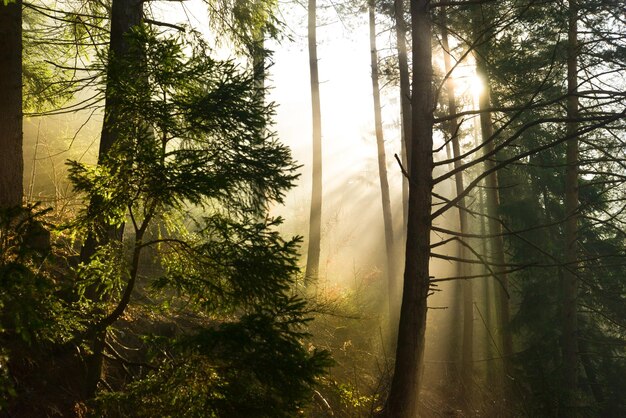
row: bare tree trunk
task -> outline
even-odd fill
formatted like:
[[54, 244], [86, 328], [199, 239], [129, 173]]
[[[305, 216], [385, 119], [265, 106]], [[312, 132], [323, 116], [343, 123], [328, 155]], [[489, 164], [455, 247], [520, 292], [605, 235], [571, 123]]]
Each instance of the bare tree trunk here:
[[[482, 80], [484, 87], [479, 99], [480, 117], [482, 140], [485, 144], [484, 153], [490, 154], [494, 151], [493, 131], [493, 124], [490, 113], [484, 110], [491, 108], [490, 83], [486, 64], [487, 42], [484, 38], [490, 35], [485, 30], [487, 25], [483, 21], [480, 11], [480, 6], [475, 6], [474, 11], [473, 21], [474, 31], [474, 40], [479, 45], [476, 49], [475, 57], [477, 74]], [[504, 244], [502, 233], [503, 229], [499, 220], [498, 209], [500, 205], [497, 173], [495, 171], [485, 178], [486, 194], [486, 208], [489, 219], [489, 232], [492, 236], [490, 245], [493, 256], [493, 262], [497, 265], [505, 265]], [[502, 353], [505, 372], [510, 372], [509, 364], [513, 351], [511, 334], [509, 329], [510, 313], [508, 294], [508, 276], [503, 273], [498, 276], [499, 280], [497, 296], [498, 304], [498, 327], [501, 334]], [[496, 164], [495, 157], [485, 160], [485, 170], [492, 170]]]
[[567, 134], [572, 137], [567, 140], [566, 149], [565, 207], [565, 248], [564, 255], [567, 268], [563, 269], [562, 294], [563, 335], [562, 340], [563, 368], [563, 382], [566, 396], [565, 403], [567, 416], [576, 416], [576, 411], [569, 408], [576, 408], [576, 402], [578, 387], [578, 369], [579, 365], [577, 336], [578, 332], [577, 314], [578, 280], [575, 272], [578, 261], [577, 241], [578, 237], [578, 161], [579, 155], [577, 131], [578, 125], [575, 120], [579, 114], [578, 107], [577, 86], [578, 82], [577, 71], [578, 47], [577, 32], [578, 6], [576, 0], [569, 0], [569, 11], [567, 61], [567, 87], [568, 91], [567, 108], [567, 116], [570, 121], [567, 124]]
[[309, 238], [305, 276], [306, 280], [317, 279], [319, 272], [321, 231], [322, 191], [322, 148], [321, 125], [321, 113], [318, 66], [316, 31], [316, 0], [309, 0], [308, 7], [308, 37], [311, 91], [312, 113], [312, 188], [309, 229]]
[[[462, 366], [461, 375], [463, 382], [462, 388], [465, 397], [468, 402], [471, 396], [473, 369], [473, 346], [474, 334], [473, 286], [471, 280], [463, 280], [462, 292], [463, 296], [463, 331]], [[458, 169], [463, 163], [459, 158], [461, 154], [459, 140], [459, 119], [455, 117], [450, 121], [448, 129], [451, 139], [454, 161], [454, 168]], [[442, 44], [444, 55], [445, 71], [447, 75], [452, 71], [451, 56], [448, 39], [446, 10], [444, 6], [441, 10], [441, 18]], [[446, 82], [448, 101], [448, 110], [451, 115], [457, 115], [455, 88], [452, 77], [448, 77]], [[465, 198], [461, 198], [457, 204], [458, 208], [460, 231], [463, 235], [469, 233], [469, 227], [467, 217]], [[457, 196], [464, 191], [464, 184], [462, 171], [458, 171], [455, 175], [455, 181]], [[469, 276], [468, 263], [457, 262], [457, 276], [462, 277]], [[458, 245], [459, 259], [464, 260], [469, 256], [467, 249], [464, 245]]]
[[384, 413], [387, 417], [400, 418], [413, 418], [417, 416], [418, 398], [422, 373], [428, 296], [430, 283], [429, 274], [433, 160], [432, 152], [433, 102], [432, 81], [433, 77], [431, 37], [432, 33], [429, 9], [429, 0], [416, 0], [411, 2], [413, 59], [412, 131], [409, 161], [411, 166], [409, 192], [409, 202], [403, 294], [400, 316], [394, 373]]
[[[497, 345], [495, 336], [496, 328], [496, 313], [494, 308], [496, 301], [494, 284], [492, 277], [486, 277], [481, 281], [484, 299], [482, 317], [486, 334], [484, 350], [483, 351], [485, 358], [489, 360], [483, 363], [486, 371], [486, 382], [489, 387], [496, 387], [497, 381], [496, 368]], [[484, 216], [480, 216], [478, 225], [480, 238], [476, 241], [483, 259], [490, 253], [489, 244], [492, 244], [491, 240], [486, 238], [488, 233], [487, 226], [487, 221]], [[481, 142], [481, 129], [479, 119], [474, 119], [473, 124], [474, 147], [478, 147]], [[486, 210], [485, 195], [484, 188], [478, 190], [478, 205], [479, 211], [484, 213]], [[489, 273], [487, 269], [484, 265], [477, 265], [478, 273], [483, 274]], [[473, 106], [478, 108], [478, 103], [473, 98]]]
[[[494, 345], [495, 341], [494, 334], [495, 328], [494, 311], [493, 307], [495, 303], [495, 292], [493, 280], [489, 277], [485, 277], [482, 281], [484, 301], [483, 306], [484, 311], [483, 316], [486, 335], [484, 354], [486, 359], [491, 359], [485, 362], [486, 374], [486, 382], [489, 388], [497, 384], [496, 373], [496, 364], [494, 360], [497, 354], [496, 348]], [[480, 236], [487, 236], [487, 227], [485, 218], [481, 216], [480, 223]], [[488, 240], [483, 238], [481, 240], [481, 252], [484, 257], [488, 252]], [[484, 211], [485, 201], [482, 191], [479, 191], [479, 207]], [[482, 264], [479, 268], [480, 275], [487, 273], [487, 270]]]
[[382, 121], [381, 108], [378, 63], [378, 56], [376, 42], [375, 7], [375, 0], [369, 0], [369, 27], [370, 31], [371, 73], [373, 92], [374, 105], [375, 127], [378, 155], [378, 163], [382, 203], [385, 237], [388, 290], [390, 320], [395, 319], [395, 310], [398, 285], [395, 271], [394, 258], [394, 240], [389, 188], [387, 174], [386, 159]]
[[0, 93], [2, 97], [0, 101], [0, 207], [21, 206], [23, 194], [23, 167], [22, 100], [22, 0], [17, 1], [6, 5], [0, 1]]
[[[401, 117], [402, 135], [402, 163], [410, 173], [410, 166], [407, 156], [411, 154], [408, 145], [409, 140], [411, 137], [411, 102], [410, 83], [407, 52], [406, 37], [406, 24], [404, 18], [404, 0], [394, 0], [394, 11], [396, 35], [396, 42], [400, 80]], [[403, 177], [402, 193], [403, 203], [403, 227], [407, 225], [408, 198], [408, 179]]]

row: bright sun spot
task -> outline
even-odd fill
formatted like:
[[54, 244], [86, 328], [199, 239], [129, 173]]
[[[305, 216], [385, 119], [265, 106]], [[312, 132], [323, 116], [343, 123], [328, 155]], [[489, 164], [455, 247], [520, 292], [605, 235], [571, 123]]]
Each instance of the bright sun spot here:
[[478, 75], [474, 74], [470, 77], [469, 82], [469, 84], [470, 90], [474, 99], [477, 101], [484, 89], [484, 87], [482, 79]]
[[478, 103], [479, 98], [482, 93], [484, 89], [484, 85], [482, 79], [473, 71], [466, 73], [461, 75], [454, 78], [454, 81], [457, 87], [457, 91], [460, 96], [470, 96], [474, 103]]

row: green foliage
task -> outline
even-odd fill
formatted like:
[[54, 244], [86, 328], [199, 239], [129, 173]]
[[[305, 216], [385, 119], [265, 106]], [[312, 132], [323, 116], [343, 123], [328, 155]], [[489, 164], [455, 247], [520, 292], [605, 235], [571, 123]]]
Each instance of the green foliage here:
[[50, 243], [50, 226], [43, 220], [48, 210], [41, 210], [34, 204], [33, 206], [0, 209], [0, 300], [0, 392], [0, 409], [7, 406], [9, 400], [18, 395], [18, 388], [14, 387], [15, 379], [11, 366], [32, 362], [36, 352], [43, 346], [63, 343], [72, 338], [74, 332], [83, 328], [77, 314], [79, 307], [71, 305], [63, 296], [68, 290], [68, 284], [63, 280], [55, 266], [55, 255]]
[[[113, 63], [109, 76], [110, 94], [117, 99], [116, 113], [123, 116], [124, 123], [117, 127], [120, 137], [108, 155], [106, 164], [93, 168], [81, 163], [70, 162], [70, 177], [78, 191], [84, 192], [93, 204], [80, 218], [80, 224], [94, 225], [103, 221], [109, 224], [119, 223], [130, 202], [133, 213], [141, 206], [157, 212], [165, 208], [184, 211], [187, 203], [204, 206], [218, 204], [230, 211], [252, 213], [259, 210], [263, 202], [273, 200], [281, 203], [284, 191], [294, 183], [296, 168], [286, 147], [278, 143], [271, 132], [265, 129], [273, 112], [271, 105], [266, 105], [256, 97], [256, 89], [252, 76], [239, 71], [233, 62], [211, 60], [203, 43], [193, 43], [187, 56], [179, 38], [158, 39], [153, 32], [144, 28], [135, 31], [129, 57], [112, 57]], [[145, 57], [142, 64], [131, 58], [137, 56]]]
[[385, 338], [391, 338], [385, 334], [386, 325], [381, 317], [381, 310], [386, 309], [386, 284], [379, 271], [372, 271], [365, 274], [355, 273], [353, 288], [342, 288], [322, 282], [318, 284], [312, 304], [316, 315], [310, 329], [313, 335], [312, 344], [331, 353], [334, 363], [326, 375], [321, 378], [311, 405], [306, 410], [306, 417], [319, 418], [331, 416], [345, 418], [370, 417], [381, 407], [385, 397], [386, 384], [389, 377], [389, 368], [392, 361], [389, 357], [393, 350], [387, 348]]
[[[516, 288], [517, 309], [511, 325], [520, 347], [515, 357], [519, 396], [523, 399], [527, 414], [545, 416], [563, 413], [565, 395], [562, 375], [563, 361], [561, 350], [562, 296], [562, 274], [567, 269], [574, 269], [580, 284], [578, 303], [579, 341], [581, 354], [579, 407], [590, 416], [620, 416], [625, 406], [614, 393], [624, 386], [602, 364], [624, 371], [622, 362], [624, 333], [620, 324], [626, 312], [616, 304], [614, 294], [624, 294], [623, 246], [623, 235], [615, 229], [621, 222], [620, 209], [615, 203], [622, 200], [622, 193], [615, 190], [615, 180], [610, 173], [622, 170], [612, 162], [621, 145], [613, 145], [610, 130], [599, 129], [580, 137], [580, 171], [586, 174], [579, 178], [580, 230], [577, 243], [582, 261], [576, 267], [563, 264], [565, 249], [564, 236], [565, 144], [550, 145], [565, 137], [565, 121], [536, 123], [547, 118], [562, 118], [566, 94], [566, 42], [558, 28], [567, 27], [567, 14], [552, 3], [530, 6], [492, 45], [492, 91], [498, 104], [522, 107], [531, 100], [546, 103], [517, 113], [505, 133], [534, 123], [522, 133], [518, 147], [501, 153], [500, 159], [513, 154], [543, 147], [549, 147], [514, 166], [499, 171], [501, 212], [510, 230], [528, 230], [507, 238], [507, 251], [512, 263], [538, 265], [510, 276]], [[586, 80], [596, 83], [595, 71], [602, 73], [614, 63], [600, 63], [592, 58], [596, 53], [581, 47], [578, 67], [584, 68]], [[614, 111], [613, 99], [583, 96], [579, 97], [582, 117], [594, 116], [596, 111]], [[580, 15], [584, 26], [597, 15], [604, 15], [603, 10], [592, 7]], [[610, 43], [598, 36], [594, 42], [594, 49], [612, 51]], [[590, 122], [580, 121], [579, 128], [587, 127]]]
[[214, 29], [220, 33], [227, 33], [236, 46], [253, 57], [260, 52], [264, 55], [268, 52], [263, 50], [263, 38], [268, 37], [276, 39], [280, 36], [283, 23], [276, 18], [276, 10], [279, 2], [275, 0], [205, 0], [208, 6], [210, 22]]
[[42, 218], [49, 210], [39, 210], [36, 205], [23, 208], [9, 208], [0, 210], [0, 285], [3, 290], [0, 300], [1, 315], [0, 320], [0, 333], [17, 336], [24, 344], [61, 341], [70, 337], [70, 330], [76, 323], [69, 324], [63, 321], [70, 311], [69, 307], [60, 297], [64, 284], [59, 282], [51, 270], [52, 249], [50, 245], [50, 234]]
[[165, 273], [152, 284], [158, 289], [174, 288], [182, 297], [189, 297], [189, 301], [203, 308], [216, 312], [231, 312], [238, 309], [246, 309], [260, 305], [270, 305], [289, 290], [290, 282], [284, 279], [298, 273], [296, 247], [301, 239], [295, 238], [286, 243], [273, 228], [280, 224], [280, 219], [271, 220], [267, 224], [248, 221], [242, 224], [219, 215], [204, 219], [202, 228], [183, 241], [168, 241], [161, 244], [163, 257], [161, 261]]
[[[623, 77], [610, 75], [624, 71], [619, 56], [620, 43], [612, 37], [624, 30], [614, 19], [617, 10], [612, 2], [579, 2], [578, 87], [581, 119], [578, 123], [580, 151], [579, 179], [580, 229], [577, 244], [581, 262], [575, 266], [565, 263], [564, 206], [566, 159], [567, 43], [568, 9], [554, 3], [521, 1], [454, 8], [449, 15], [450, 33], [462, 40], [455, 55], [460, 56], [467, 49], [464, 39], [477, 39], [473, 53], [483, 57], [490, 83], [491, 105], [501, 109], [491, 114], [495, 130], [493, 140], [496, 147], [502, 146], [494, 157], [498, 163], [526, 152], [528, 156], [498, 171], [500, 205], [497, 211], [508, 231], [516, 231], [505, 236], [506, 261], [513, 266], [529, 266], [509, 275], [512, 319], [510, 328], [514, 336], [515, 354], [513, 358], [515, 384], [514, 391], [526, 416], [575, 415], [569, 411], [563, 378], [562, 333], [562, 275], [568, 269], [579, 278], [578, 311], [580, 354], [578, 406], [583, 416], [621, 416], [624, 406], [615, 393], [624, 387], [602, 363], [624, 373], [624, 308], [618, 306], [615, 295], [624, 295], [624, 245], [622, 229], [623, 181], [621, 177], [623, 156], [620, 133], [623, 129], [623, 121], [598, 128], [603, 116], [623, 112], [623, 99], [619, 87], [603, 96], [591, 92], [601, 84], [609, 89], [623, 85]], [[480, 31], [468, 24], [475, 16], [486, 25]]]
[[[304, 301], [292, 295], [297, 267], [299, 236], [285, 241], [276, 231], [282, 220], [266, 217], [267, 203], [280, 202], [297, 177], [289, 149], [279, 143], [269, 128], [274, 105], [264, 103], [252, 74], [241, 70], [235, 62], [211, 59], [207, 46], [193, 36], [165, 36], [147, 27], [137, 27], [128, 36], [130, 47], [125, 56], [100, 56], [107, 64], [106, 91], [115, 142], [96, 166], [69, 160], [69, 176], [77, 192], [88, 202], [64, 227], [75, 240], [95, 239], [95, 253], [82, 263], [39, 244], [32, 234], [39, 231], [49, 240], [48, 229], [38, 220], [43, 214], [32, 208], [0, 214], [0, 287], [0, 343], [0, 399], [7, 399], [8, 413], [35, 416], [77, 408], [101, 416], [149, 416], [288, 417], [298, 413], [310, 398], [314, 384], [330, 363], [328, 353], [306, 346], [308, 320]], [[101, 384], [108, 390], [96, 400], [85, 399], [85, 366], [91, 367], [100, 350], [92, 341], [102, 335], [105, 366]], [[77, 21], [76, 36], [85, 36], [84, 28]], [[112, 231], [121, 232], [122, 240], [112, 238]], [[68, 14], [66, 21], [79, 18], [79, 14]]]
[[257, 312], [242, 316], [238, 321], [222, 323], [216, 327], [204, 329], [195, 334], [183, 336], [173, 344], [168, 358], [163, 359], [158, 369], [141, 380], [128, 386], [123, 392], [103, 395], [99, 401], [99, 416], [151, 417], [157, 415], [165, 417], [181, 416], [188, 417], [264, 417], [271, 418], [290, 417], [296, 415], [308, 398], [319, 371], [329, 365], [329, 358], [326, 352], [314, 350], [310, 352], [301, 342], [307, 335], [301, 331], [306, 322], [303, 318], [304, 303], [300, 299], [284, 297], [281, 306], [275, 305], [267, 309], [259, 308]]
[[[71, 181], [90, 203], [72, 223], [82, 236], [93, 235], [104, 243], [109, 230], [126, 226], [124, 245], [109, 241], [88, 262], [77, 268], [79, 298], [92, 306], [96, 317], [109, 312], [103, 321], [113, 320], [112, 329], [133, 337], [115, 349], [110, 344], [106, 351], [119, 361], [108, 360], [110, 369], [122, 369], [133, 352], [123, 349], [130, 343], [138, 344], [138, 350], [152, 354], [134, 359], [132, 363], [150, 363], [151, 373], [132, 373], [95, 402], [100, 416], [150, 416], [289, 417], [298, 412], [309, 397], [316, 379], [329, 363], [327, 352], [306, 349], [305, 304], [301, 299], [289, 296], [297, 272], [297, 237], [286, 241], [275, 231], [281, 220], [268, 218], [263, 211], [268, 202], [280, 202], [297, 177], [289, 150], [278, 142], [268, 128], [273, 109], [260, 98], [252, 75], [241, 71], [233, 62], [212, 60], [201, 41], [186, 42], [180, 37], [162, 35], [146, 27], [138, 27], [129, 36], [128, 56], [111, 56], [106, 90], [115, 104], [109, 116], [115, 121], [116, 141], [97, 167], [74, 161], [68, 162]], [[179, 334], [159, 331], [168, 316], [191, 316]], [[135, 291], [143, 295], [137, 302], [126, 296]]]
[[95, 77], [87, 72], [82, 63], [106, 40], [106, 32], [103, 28], [104, 18], [96, 2], [74, 2], [64, 1], [56, 3], [52, 9], [43, 2], [28, 3], [23, 11], [23, 62], [22, 69], [24, 108], [25, 112], [45, 112], [64, 106], [86, 86], [92, 83]]

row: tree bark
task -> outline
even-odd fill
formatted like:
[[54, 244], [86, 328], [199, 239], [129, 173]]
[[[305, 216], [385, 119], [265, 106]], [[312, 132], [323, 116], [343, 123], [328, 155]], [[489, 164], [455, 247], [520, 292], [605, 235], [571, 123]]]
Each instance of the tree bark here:
[[411, 166], [409, 189], [409, 202], [403, 294], [400, 316], [394, 373], [384, 413], [387, 417], [400, 418], [413, 418], [417, 416], [418, 399], [422, 370], [428, 297], [430, 280], [429, 275], [433, 159], [432, 155], [433, 105], [432, 81], [433, 77], [431, 40], [432, 32], [429, 11], [429, 0], [416, 0], [411, 2], [413, 71], [412, 118], [411, 154], [409, 159]]
[[[463, 280], [462, 292], [463, 298], [463, 329], [461, 370], [462, 388], [466, 400], [471, 399], [471, 394], [473, 371], [473, 348], [474, 332], [473, 285], [471, 280]], [[459, 138], [459, 120], [455, 117], [447, 124], [452, 146], [454, 161], [454, 168], [458, 169], [462, 165]], [[445, 72], [449, 75], [452, 70], [451, 55], [448, 38], [446, 8], [442, 6], [441, 15], [442, 47], [443, 47]], [[456, 115], [457, 111], [455, 89], [453, 78], [449, 76], [446, 82], [449, 114]], [[467, 217], [465, 197], [457, 202], [460, 230], [463, 235], [469, 233], [469, 227]], [[462, 171], [455, 173], [455, 183], [457, 195], [461, 194], [464, 190], [464, 184]], [[469, 276], [469, 269], [467, 263], [457, 262], [457, 273], [459, 277]], [[467, 259], [469, 254], [465, 245], [458, 245], [459, 258], [463, 260]]]
[[389, 188], [387, 175], [386, 158], [382, 121], [378, 64], [378, 55], [376, 43], [375, 0], [369, 0], [368, 4], [369, 12], [370, 46], [371, 68], [374, 108], [376, 140], [377, 141], [378, 163], [382, 203], [386, 253], [386, 270], [388, 285], [388, 292], [390, 320], [395, 320], [395, 310], [398, 286], [394, 262], [394, 239]]
[[[480, 120], [482, 141], [485, 143], [484, 152], [489, 154], [493, 152], [494, 148], [493, 134], [494, 130], [490, 112], [484, 110], [491, 108], [490, 81], [486, 61], [486, 56], [488, 49], [488, 42], [484, 38], [490, 35], [484, 30], [487, 26], [483, 20], [480, 10], [480, 6], [475, 6], [473, 18], [474, 40], [478, 46], [475, 52], [476, 72], [483, 82], [483, 90], [479, 98]], [[495, 171], [485, 178], [486, 194], [486, 207], [488, 218], [489, 232], [492, 236], [490, 245], [493, 256], [493, 262], [497, 265], [505, 265], [504, 244], [502, 233], [502, 226], [499, 220], [498, 209], [500, 205], [498, 179]], [[505, 372], [510, 372], [510, 362], [513, 350], [511, 333], [509, 329], [510, 313], [508, 294], [508, 276], [503, 272], [499, 277], [497, 297], [498, 303], [498, 326], [501, 336], [501, 351]], [[485, 161], [485, 170], [492, 170], [496, 164], [495, 158], [490, 158]]]
[[260, 94], [264, 95], [265, 91], [266, 73], [266, 60], [267, 52], [265, 48], [265, 37], [264, 32], [262, 29], [259, 34], [255, 38], [250, 48], [250, 54], [252, 58], [253, 74], [256, 86]]
[[[109, 58], [127, 55], [129, 51], [129, 45], [125, 35], [134, 27], [142, 23], [143, 15], [143, 0], [114, 0], [111, 5], [111, 19], [109, 51]], [[125, 115], [120, 115], [118, 109], [119, 95], [124, 92], [116, 92], [108, 81], [105, 96], [104, 118], [99, 147], [98, 164], [106, 164], [108, 153], [119, 137], [119, 123]], [[88, 262], [95, 253], [98, 247], [113, 239], [121, 239], [124, 228], [118, 227], [105, 228], [104, 234], [100, 236], [89, 235], [86, 240], [81, 250], [81, 261]], [[111, 73], [111, 63], [107, 71]]]
[[309, 0], [308, 7], [308, 37], [312, 116], [312, 189], [309, 228], [309, 236], [305, 276], [306, 280], [316, 279], [319, 273], [321, 231], [322, 193], [322, 148], [321, 125], [321, 111], [319, 85], [316, 30], [316, 0]]
[[[126, 35], [132, 28], [141, 24], [143, 17], [143, 0], [113, 0], [111, 7], [111, 22], [110, 37], [109, 56], [123, 56], [129, 53], [129, 46]], [[105, 116], [99, 149], [99, 163], [106, 156], [109, 150], [116, 141], [119, 136], [118, 125], [123, 116], [119, 114], [117, 107], [118, 99], [112, 90], [111, 86], [107, 84], [105, 103]]]
[[0, 207], [8, 207], [21, 205], [23, 194], [23, 143], [22, 124], [23, 120], [22, 105], [22, 0], [6, 5], [0, 1], [0, 93], [3, 97], [0, 101]]
[[[408, 173], [411, 170], [408, 160], [408, 156], [411, 152], [408, 148], [408, 143], [411, 136], [411, 103], [410, 80], [408, 64], [406, 34], [406, 25], [404, 17], [404, 0], [394, 0], [394, 11], [396, 38], [396, 43], [400, 80], [401, 123], [402, 129], [402, 161]], [[403, 178], [402, 190], [403, 206], [403, 227], [407, 226], [408, 208], [408, 179]]]
[[563, 269], [562, 290], [562, 296], [563, 334], [562, 339], [563, 371], [563, 383], [566, 397], [565, 402], [567, 416], [575, 416], [576, 401], [578, 388], [578, 369], [579, 365], [577, 336], [578, 332], [577, 313], [578, 279], [575, 273], [578, 260], [577, 242], [578, 236], [578, 158], [579, 154], [577, 133], [578, 123], [573, 120], [579, 117], [577, 90], [578, 79], [577, 74], [578, 47], [577, 34], [577, 26], [578, 6], [576, 0], [569, 0], [567, 63], [567, 87], [568, 91], [567, 108], [567, 116], [570, 120], [567, 124], [567, 133], [570, 137], [566, 144], [565, 204], [565, 243], [564, 260], [567, 268]]

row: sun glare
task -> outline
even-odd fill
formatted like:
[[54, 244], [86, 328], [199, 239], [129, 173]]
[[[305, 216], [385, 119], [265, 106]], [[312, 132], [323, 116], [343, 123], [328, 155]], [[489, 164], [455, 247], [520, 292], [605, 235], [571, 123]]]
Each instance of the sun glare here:
[[469, 81], [469, 88], [471, 92], [473, 98], [476, 103], [483, 92], [484, 90], [484, 86], [483, 81], [481, 77], [474, 73], [470, 78]]
[[480, 96], [484, 89], [484, 85], [481, 77], [476, 74], [472, 69], [464, 74], [454, 77], [454, 81], [457, 87], [457, 94], [460, 96], [470, 96], [473, 103], [478, 103]]

